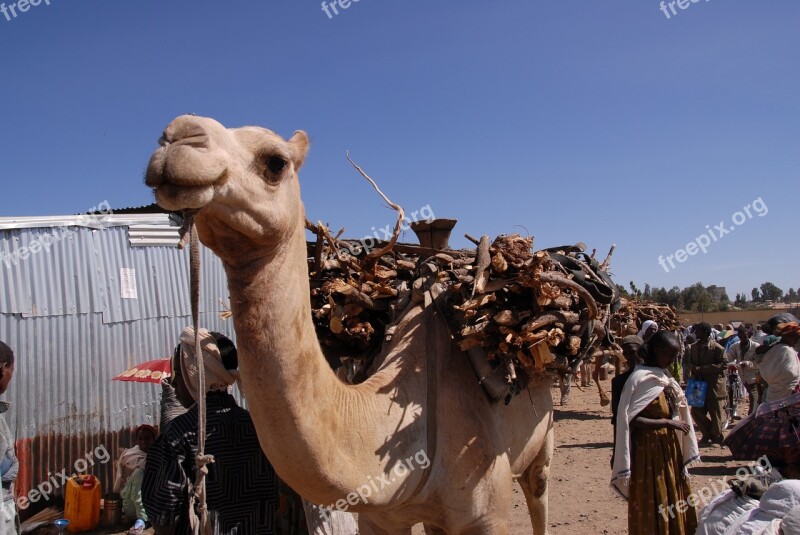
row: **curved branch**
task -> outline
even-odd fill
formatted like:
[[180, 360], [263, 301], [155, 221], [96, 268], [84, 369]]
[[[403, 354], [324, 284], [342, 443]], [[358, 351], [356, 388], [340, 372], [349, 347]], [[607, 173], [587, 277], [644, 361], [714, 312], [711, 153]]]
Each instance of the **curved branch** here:
[[349, 157], [349, 150], [346, 154], [346, 158], [363, 177], [370, 182], [375, 189], [389, 206], [398, 212], [398, 219], [395, 226], [392, 237], [387, 245], [378, 250], [370, 252], [366, 257], [365, 261], [370, 262], [374, 262], [382, 256], [392, 250], [399, 237], [402, 226], [405, 216], [403, 208], [389, 200], [387, 196], [383, 193], [373, 179], [372, 179]]
[[559, 286], [568, 288], [576, 293], [585, 303], [589, 311], [589, 320], [594, 319], [598, 317], [598, 308], [594, 299], [588, 291], [582, 286], [570, 279], [555, 273], [541, 273], [538, 277], [539, 280], [543, 282], [549, 282]]

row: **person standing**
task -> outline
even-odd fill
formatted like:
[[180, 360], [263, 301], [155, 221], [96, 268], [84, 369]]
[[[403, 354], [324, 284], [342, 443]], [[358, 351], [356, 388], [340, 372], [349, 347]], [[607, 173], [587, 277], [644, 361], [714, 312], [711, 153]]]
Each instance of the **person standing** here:
[[[203, 394], [206, 400], [206, 453], [215, 459], [207, 465], [208, 473], [205, 479], [209, 525], [214, 535], [272, 535], [277, 533], [278, 478], [262, 450], [249, 412], [238, 405], [228, 389], [238, 380], [238, 357], [232, 341], [220, 334], [200, 329], [201, 355], [195, 355], [194, 330], [188, 326], [180, 336], [180, 351], [175, 351], [179, 362], [173, 362], [173, 382], [178, 400], [189, 409], [186, 413], [175, 417], [148, 449], [142, 489], [144, 507], [157, 535], [191, 535], [197, 507], [192, 510], [192, 497], [196, 474], [198, 411], [195, 401]], [[198, 380], [198, 366], [205, 366], [205, 391], [200, 391]]]
[[761, 345], [761, 341], [768, 335], [762, 330], [762, 328], [761, 324], [757, 324], [755, 328], [755, 330], [752, 336], [752, 340], [757, 343]]
[[658, 323], [652, 320], [647, 320], [643, 322], [642, 326], [637, 335], [638, 336], [643, 339], [646, 344], [659, 329]]
[[697, 527], [697, 518], [688, 477], [687, 466], [700, 459], [686, 399], [680, 385], [665, 371], [677, 357], [680, 351], [679, 340], [671, 333], [662, 331], [655, 334], [647, 344], [644, 364], [636, 367], [624, 386], [618, 409], [615, 443], [616, 451], [611, 484], [628, 502], [628, 535], [693, 535]]
[[[756, 349], [760, 345], [748, 336], [746, 327], [743, 324], [738, 327], [738, 341], [733, 344], [726, 352], [728, 362], [736, 365], [740, 371], [742, 383], [747, 391], [749, 404], [748, 415], [753, 414], [758, 405], [757, 398], [756, 377], [757, 373], [756, 356]], [[728, 402], [732, 403], [732, 392], [729, 392], [729, 397]], [[734, 416], [736, 416], [735, 408], [734, 406]]]
[[759, 374], [767, 384], [765, 395], [765, 402], [771, 402], [787, 397], [796, 391], [800, 382], [800, 363], [797, 352], [794, 348], [800, 340], [800, 326], [796, 323], [782, 323], [775, 328], [775, 333], [781, 337], [779, 342], [773, 345], [763, 356], [758, 366]]
[[[645, 355], [644, 342], [641, 337], [634, 335], [624, 337], [621, 344], [622, 352], [627, 364], [627, 371], [613, 378], [611, 382], [611, 388], [612, 394], [611, 399], [612, 423], [614, 430], [614, 436], [616, 436], [616, 423], [620, 398], [625, 385], [637, 365], [642, 363]], [[614, 448], [612, 448], [611, 464], [613, 469], [614, 459]]]
[[[18, 533], [16, 523], [16, 509], [13, 491], [13, 485], [18, 474], [19, 464], [15, 454], [15, 442], [14, 437], [6, 422], [4, 414], [10, 406], [10, 402], [2, 401], [0, 405], [0, 457], [0, 479], [2, 483], [0, 494], [0, 535], [14, 535]], [[14, 375], [14, 366], [15, 358], [12, 349], [0, 340], [0, 394], [5, 393]]]
[[721, 445], [723, 440], [722, 429], [725, 401], [727, 397], [727, 382], [724, 374], [727, 366], [723, 347], [711, 339], [711, 326], [706, 322], [695, 324], [694, 332], [698, 341], [691, 347], [689, 357], [689, 377], [707, 382], [707, 390], [704, 407], [692, 407], [691, 412], [697, 426], [703, 434], [701, 445], [712, 443], [716, 445]]

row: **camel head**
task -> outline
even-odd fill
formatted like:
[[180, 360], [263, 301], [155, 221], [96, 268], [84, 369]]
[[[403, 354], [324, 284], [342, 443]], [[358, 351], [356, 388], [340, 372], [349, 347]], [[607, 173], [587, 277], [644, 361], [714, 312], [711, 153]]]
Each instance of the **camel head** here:
[[154, 190], [156, 201], [164, 209], [194, 213], [200, 239], [226, 262], [237, 265], [272, 254], [287, 237], [303, 228], [304, 216], [297, 173], [304, 161], [309, 145], [308, 136], [299, 130], [288, 141], [270, 130], [258, 127], [227, 128], [211, 118], [184, 115], [176, 118], [166, 127], [147, 168], [145, 183]]

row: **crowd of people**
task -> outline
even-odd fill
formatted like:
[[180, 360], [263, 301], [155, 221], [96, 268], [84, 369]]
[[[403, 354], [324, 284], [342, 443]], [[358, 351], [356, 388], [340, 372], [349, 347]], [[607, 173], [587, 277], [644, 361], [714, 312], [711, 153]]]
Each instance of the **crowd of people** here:
[[[735, 329], [730, 325], [713, 327], [707, 323], [698, 323], [679, 333], [660, 331], [654, 322], [646, 322], [636, 336], [625, 337], [620, 344], [629, 369], [612, 380], [612, 422], [614, 426], [614, 450], [612, 456], [612, 485], [628, 502], [629, 535], [672, 534], [693, 534], [698, 526], [698, 517], [692, 500], [686, 499], [691, 493], [687, 468], [700, 459], [700, 446], [723, 448], [723, 423], [739, 417], [729, 389], [742, 387], [747, 393], [748, 413], [752, 414], [761, 402], [774, 402], [800, 392], [800, 359], [797, 352], [800, 339], [800, 326], [792, 316], [749, 328], [742, 324]], [[705, 398], [690, 408], [684, 388], [695, 381], [704, 383]], [[790, 531], [764, 531], [758, 533], [790, 533]], [[701, 433], [699, 442], [694, 431]]]
[[[662, 331], [654, 321], [645, 322], [637, 334], [624, 337], [620, 344], [628, 370], [613, 378], [611, 403], [614, 444], [611, 462], [613, 487], [628, 500], [629, 534], [692, 534], [699, 524], [695, 507], [677, 507], [692, 494], [687, 468], [699, 460], [700, 446], [723, 447], [725, 421], [738, 418], [732, 388], [742, 388], [751, 415], [761, 403], [779, 400], [800, 392], [800, 325], [791, 317], [749, 327], [698, 323], [679, 333]], [[292, 531], [285, 518], [304, 517], [286, 509], [305, 510], [309, 533], [329, 533], [331, 522], [357, 529], [350, 515], [339, 519], [315, 514], [315, 505], [303, 502], [280, 482], [261, 448], [249, 412], [238, 405], [230, 390], [239, 381], [237, 352], [233, 342], [224, 335], [200, 329], [200, 354], [196, 354], [194, 329], [185, 328], [172, 358], [172, 375], [163, 385], [160, 432], [148, 424], [134, 429], [137, 444], [122, 453], [116, 463], [113, 490], [120, 496], [129, 534], [138, 535], [151, 525], [157, 535], [189, 535], [205, 511], [201, 510], [195, 484], [199, 472], [204, 473], [208, 520], [214, 533], [269, 534]], [[0, 535], [18, 533], [12, 488], [18, 469], [13, 437], [3, 417], [9, 403], [0, 401], [0, 501], [4, 513], [0, 521]], [[0, 341], [0, 395], [7, 389], [14, 373], [14, 352]], [[204, 469], [198, 467], [198, 400], [202, 395], [206, 403], [205, 425], [206, 433]], [[684, 389], [692, 381], [705, 383], [704, 401], [690, 408]], [[198, 379], [201, 365], [206, 378], [202, 391]]]

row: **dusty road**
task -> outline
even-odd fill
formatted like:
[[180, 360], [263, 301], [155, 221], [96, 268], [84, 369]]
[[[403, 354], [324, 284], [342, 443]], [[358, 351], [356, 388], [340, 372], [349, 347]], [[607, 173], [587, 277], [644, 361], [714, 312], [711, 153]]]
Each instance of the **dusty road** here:
[[[557, 405], [561, 394], [553, 388], [556, 449], [550, 479], [549, 535], [614, 535], [627, 533], [627, 503], [613, 493], [609, 485], [612, 432], [610, 407], [600, 407], [596, 385], [582, 390], [573, 386], [569, 404], [563, 407]], [[720, 478], [725, 475], [733, 476], [737, 468], [746, 464], [730, 460], [730, 453], [727, 449], [701, 448], [702, 463], [691, 470], [693, 490], [721, 488]], [[527, 508], [521, 491], [516, 484], [511, 513], [511, 535], [532, 535]], [[424, 535], [421, 525], [414, 528], [414, 535]], [[610, 394], [610, 380], [601, 382]]]
[[[609, 485], [612, 432], [610, 407], [600, 407], [596, 386], [581, 390], [573, 386], [569, 404], [563, 407], [557, 405], [561, 394], [553, 388], [556, 449], [550, 479], [549, 535], [614, 535], [627, 533], [627, 504], [613, 493]], [[730, 460], [730, 453], [727, 449], [701, 448], [702, 463], [691, 470], [693, 490], [723, 488], [719, 481], [722, 476], [733, 476], [737, 468], [746, 464]], [[516, 535], [532, 534], [523, 494], [516, 485], [511, 514], [511, 534]], [[610, 380], [601, 382], [610, 393]], [[414, 535], [425, 533], [417, 526]]]

